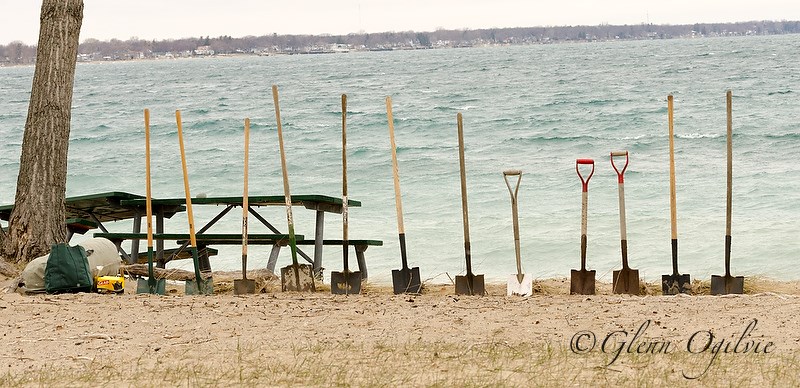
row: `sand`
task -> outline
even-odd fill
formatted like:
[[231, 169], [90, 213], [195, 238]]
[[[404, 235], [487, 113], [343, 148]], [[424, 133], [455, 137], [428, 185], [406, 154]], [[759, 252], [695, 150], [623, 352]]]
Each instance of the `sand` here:
[[[600, 296], [568, 296], [569, 280], [557, 279], [536, 282], [537, 294], [526, 298], [505, 296], [505, 284], [490, 284], [486, 297], [456, 296], [452, 284], [426, 285], [423, 295], [393, 295], [389, 286], [366, 285], [362, 295], [331, 295], [329, 291], [310, 293], [272, 292], [236, 297], [222, 279], [216, 279], [218, 293], [212, 296], [185, 296], [177, 282], [166, 296], [135, 294], [134, 281], [129, 281], [124, 294], [23, 295], [13, 292], [0, 293], [0, 342], [0, 386], [77, 386], [115, 384], [130, 386], [335, 386], [454, 386], [584, 386], [741, 385], [764, 384], [788, 386], [800, 384], [800, 283], [747, 279], [747, 295], [727, 296], [643, 296], [611, 295], [609, 284], [600, 284]], [[651, 285], [647, 291], [655, 294], [657, 289]]]

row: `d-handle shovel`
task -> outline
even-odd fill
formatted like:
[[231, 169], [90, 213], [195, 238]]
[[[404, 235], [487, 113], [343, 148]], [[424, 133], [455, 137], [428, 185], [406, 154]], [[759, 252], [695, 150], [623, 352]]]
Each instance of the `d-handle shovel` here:
[[456, 276], [455, 283], [455, 288], [456, 294], [465, 295], [485, 295], [484, 275], [474, 275], [472, 271], [471, 248], [469, 234], [469, 221], [467, 201], [466, 178], [465, 158], [464, 153], [463, 126], [462, 114], [458, 112], [457, 117], [459, 148], [460, 169], [462, 204], [462, 214], [464, 230], [464, 242], [467, 274]]
[[731, 230], [732, 200], [732, 94], [730, 90], [726, 93], [727, 107], [727, 198], [726, 215], [725, 256], [725, 276], [712, 275], [711, 284], [711, 295], [736, 294], [744, 294], [744, 276], [731, 276], [730, 271]]
[[[511, 197], [512, 209], [513, 226], [516, 260], [517, 273], [509, 276], [507, 284], [507, 296], [529, 296], [532, 294], [533, 280], [531, 275], [522, 273], [519, 232], [518, 213], [518, 191], [522, 176], [522, 170], [507, 170], [503, 172], [503, 176]], [[513, 191], [508, 176], [516, 176], [517, 178], [515, 187]]]
[[393, 177], [396, 203], [397, 219], [402, 267], [400, 270], [392, 270], [393, 288], [394, 294], [409, 293], [417, 294], [421, 292], [422, 285], [420, 275], [419, 267], [409, 268], [408, 263], [406, 247], [400, 186], [399, 181], [399, 169], [397, 160], [395, 139], [394, 132], [394, 123], [392, 111], [392, 104], [391, 97], [386, 96], [386, 105], [393, 164]]
[[[570, 294], [594, 295], [596, 282], [596, 270], [586, 271], [587, 231], [588, 207], [588, 184], [594, 172], [595, 165], [593, 159], [576, 159], [576, 171], [582, 183], [582, 201], [581, 224], [581, 270], [571, 270]], [[591, 165], [591, 171], [585, 179], [581, 173], [580, 165]]]
[[675, 166], [674, 159], [674, 137], [673, 114], [673, 95], [668, 95], [668, 115], [669, 137], [670, 167], [670, 203], [671, 225], [672, 266], [673, 270], [672, 275], [662, 275], [662, 295], [675, 295], [681, 293], [691, 293], [691, 282], [689, 274], [680, 274], [678, 270], [678, 259], [676, 200]]
[[243, 211], [242, 224], [242, 279], [234, 279], [234, 295], [247, 294], [251, 294], [255, 293], [255, 281], [251, 279], [247, 279], [247, 255], [248, 233], [249, 194], [248, 185], [249, 148], [250, 121], [247, 117], [244, 124], [244, 168], [243, 199], [242, 207]]
[[361, 287], [361, 271], [349, 272], [348, 251], [349, 246], [348, 239], [348, 207], [347, 184], [346, 138], [346, 95], [342, 93], [342, 171], [343, 193], [342, 199], [343, 203], [342, 213], [343, 217], [343, 272], [331, 272], [331, 294], [356, 294], [360, 293]]
[[281, 279], [282, 291], [315, 291], [315, 284], [312, 267], [309, 265], [299, 265], [297, 257], [297, 250], [292, 213], [292, 203], [290, 191], [282, 131], [278, 91], [277, 85], [273, 85], [272, 88], [276, 119], [282, 170], [284, 194], [286, 207], [289, 239], [292, 261], [291, 265], [281, 268]]
[[[632, 269], [628, 266], [627, 243], [624, 192], [624, 173], [628, 166], [629, 156], [627, 151], [615, 151], [610, 154], [611, 163], [618, 176], [619, 205], [620, 213], [620, 228], [621, 242], [622, 264], [623, 266], [621, 270], [613, 271], [613, 293], [639, 295], [640, 293], [640, 287], [638, 270]], [[614, 157], [620, 157], [625, 156], [625, 163], [623, 169], [619, 170], [614, 161]]]

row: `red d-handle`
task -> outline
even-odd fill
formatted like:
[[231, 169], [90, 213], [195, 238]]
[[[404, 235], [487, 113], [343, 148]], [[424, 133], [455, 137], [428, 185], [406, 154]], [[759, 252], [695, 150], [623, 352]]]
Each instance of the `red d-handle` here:
[[[588, 184], [594, 172], [594, 159], [582, 158], [584, 159], [576, 159], [576, 171], [582, 183], [582, 192], [588, 192]], [[580, 171], [579, 166], [583, 164], [586, 165], [592, 165], [592, 169], [589, 175], [584, 179]]]
[[[629, 158], [628, 151], [612, 151], [610, 154], [611, 163], [618, 176], [618, 183], [624, 183], [624, 174], [628, 166]], [[614, 156], [620, 157], [625, 155], [625, 163], [621, 171], [617, 167], [614, 162]]]

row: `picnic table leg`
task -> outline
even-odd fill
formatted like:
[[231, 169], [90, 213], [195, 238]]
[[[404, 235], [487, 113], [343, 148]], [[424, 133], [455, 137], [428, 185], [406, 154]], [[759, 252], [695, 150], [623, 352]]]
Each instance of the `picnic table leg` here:
[[361, 273], [362, 280], [367, 280], [368, 276], [368, 273], [366, 264], [364, 251], [368, 248], [368, 245], [355, 245], [357, 259], [359, 270]]
[[[276, 234], [283, 234], [281, 232], [265, 219], [250, 206], [248, 206], [249, 213], [251, 214], [271, 231]], [[297, 253], [302, 257], [309, 263], [315, 262], [304, 252], [297, 246]]]
[[[139, 247], [140, 239], [132, 239], [131, 244], [131, 253], [129, 263], [134, 264], [138, 259]], [[138, 207], [134, 210], [133, 225], [133, 233], [141, 233], [141, 225], [142, 217]]]
[[[156, 252], [157, 268], [165, 268], [164, 253], [164, 239], [156, 239]], [[156, 233], [160, 234], [164, 233], [164, 211], [163, 207], [158, 207], [156, 215]]]
[[314, 254], [313, 269], [317, 276], [321, 275], [322, 263], [323, 236], [324, 222], [324, 211], [320, 210], [316, 210], [316, 220], [315, 243], [315, 249]]
[[275, 273], [275, 269], [281, 246], [279, 242], [276, 242], [273, 246], [271, 250], [267, 265], [267, 269], [273, 273]]

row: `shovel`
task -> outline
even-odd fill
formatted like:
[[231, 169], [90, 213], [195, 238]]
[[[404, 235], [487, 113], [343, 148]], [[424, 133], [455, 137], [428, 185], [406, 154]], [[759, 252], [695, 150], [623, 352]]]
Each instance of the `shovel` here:
[[347, 183], [346, 140], [346, 95], [342, 93], [342, 164], [343, 198], [342, 196], [343, 206], [342, 212], [343, 218], [343, 272], [331, 272], [331, 294], [359, 294], [361, 289], [361, 271], [350, 272], [348, 265], [348, 210]]
[[466, 180], [466, 173], [464, 152], [463, 125], [462, 115], [459, 111], [457, 118], [460, 167], [461, 188], [462, 200], [462, 212], [464, 231], [464, 242], [467, 274], [456, 276], [455, 283], [455, 288], [456, 294], [463, 295], [485, 295], [484, 275], [474, 275], [472, 271], [471, 252], [469, 233], [469, 222], [467, 201]]
[[677, 247], [677, 231], [676, 198], [675, 168], [674, 157], [674, 137], [673, 114], [673, 96], [669, 94], [668, 99], [669, 145], [670, 159], [670, 198], [671, 232], [672, 258], [673, 273], [670, 275], [662, 275], [662, 291], [663, 295], [675, 295], [681, 293], [691, 293], [691, 282], [689, 274], [680, 274], [678, 270]]
[[[576, 159], [576, 171], [582, 183], [582, 201], [581, 224], [581, 270], [571, 270], [570, 294], [595, 295], [596, 274], [596, 270], [586, 271], [586, 264], [587, 234], [588, 206], [588, 184], [594, 172], [594, 159]], [[592, 169], [588, 176], [584, 179], [579, 168], [582, 165], [591, 165]]]
[[[638, 270], [632, 269], [628, 266], [626, 225], [624, 193], [624, 173], [628, 166], [629, 156], [627, 151], [613, 151], [610, 157], [612, 165], [618, 176], [619, 206], [620, 212], [620, 223], [621, 245], [622, 260], [623, 268], [617, 271], [613, 271], [613, 293], [639, 295], [640, 291], [639, 277]], [[614, 157], [620, 157], [625, 156], [625, 164], [621, 171], [617, 167], [614, 161]]]
[[152, 217], [152, 206], [150, 170], [150, 140], [149, 109], [144, 110], [146, 145], [145, 143], [146, 175], [146, 211], [147, 223], [148, 251], [147, 255], [148, 259], [148, 280], [146, 285], [142, 284], [144, 280], [140, 278], [137, 282], [137, 290], [142, 289], [142, 293], [158, 294], [165, 295], [165, 289], [166, 279], [156, 279], [154, 275], [153, 260], [153, 240]]
[[730, 275], [731, 224], [732, 202], [732, 92], [729, 90], [726, 95], [727, 105], [727, 195], [726, 218], [725, 255], [725, 270], [726, 272], [724, 276], [712, 275], [711, 284], [711, 295], [737, 294], [743, 294], [744, 290], [744, 276], [734, 277]]
[[187, 168], [185, 150], [183, 138], [181, 115], [178, 109], [176, 115], [177, 128], [180, 150], [182, 166], [184, 184], [188, 222], [189, 226], [190, 248], [193, 260], [195, 275], [194, 285], [191, 281], [186, 281], [185, 294], [213, 294], [213, 283], [211, 278], [206, 280], [202, 279], [200, 272], [195, 230], [192, 207], [191, 196], [189, 188], [188, 172]]
[[292, 265], [281, 268], [281, 275], [282, 291], [315, 291], [315, 285], [312, 267], [309, 265], [299, 265], [297, 257], [297, 250], [292, 213], [292, 202], [289, 185], [282, 131], [282, 126], [280, 116], [280, 111], [277, 85], [273, 85], [272, 88], [276, 117], [282, 169], [283, 183], [287, 215], [289, 240], [292, 259]]
[[393, 174], [395, 194], [398, 229], [401, 254], [402, 268], [398, 270], [392, 270], [393, 288], [395, 294], [408, 293], [417, 294], [421, 292], [421, 281], [419, 267], [408, 268], [408, 264], [404, 228], [401, 195], [399, 181], [399, 169], [397, 160], [395, 139], [394, 132], [394, 123], [392, 111], [392, 102], [391, 97], [387, 96], [386, 101], [387, 114], [391, 146], [393, 167]]
[[[507, 170], [503, 172], [503, 176], [511, 197], [513, 225], [516, 259], [517, 273], [509, 276], [507, 284], [507, 296], [530, 296], [532, 293], [532, 276], [522, 273], [520, 249], [517, 195], [522, 176], [522, 170]], [[517, 176], [516, 185], [513, 191], [508, 179], [509, 176]]]
[[234, 279], [234, 295], [247, 294], [251, 294], [255, 293], [255, 281], [251, 279], [247, 279], [247, 255], [248, 233], [249, 194], [248, 187], [249, 144], [250, 124], [249, 118], [246, 118], [244, 129], [244, 168], [243, 199], [242, 207], [243, 211], [242, 226], [242, 279]]

